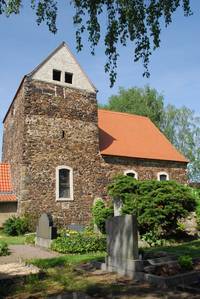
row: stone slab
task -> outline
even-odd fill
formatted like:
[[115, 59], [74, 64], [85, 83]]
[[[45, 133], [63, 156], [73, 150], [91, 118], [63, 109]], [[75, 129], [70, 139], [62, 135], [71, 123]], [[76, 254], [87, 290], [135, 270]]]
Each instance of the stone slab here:
[[185, 273], [171, 276], [167, 277], [157, 276], [159, 275], [148, 274], [144, 274], [144, 279], [150, 283], [157, 286], [157, 287], [165, 289], [172, 287], [177, 287], [179, 284], [184, 285], [182, 284], [188, 285], [193, 282], [196, 281], [197, 277], [200, 278], [200, 271], [192, 271]]
[[119, 265], [121, 260], [129, 259], [132, 260], [136, 260], [139, 258], [138, 251], [138, 238], [137, 221], [136, 216], [132, 215], [126, 215], [122, 216], [116, 216], [111, 218], [106, 221], [107, 243], [107, 248], [108, 256], [116, 260], [119, 260]]
[[6, 264], [0, 265], [0, 282], [1, 280], [5, 280], [12, 279], [17, 277], [26, 276], [32, 274], [38, 274], [40, 273], [40, 269], [35, 266], [31, 265], [26, 265], [23, 263], [8, 263], [10, 264]]

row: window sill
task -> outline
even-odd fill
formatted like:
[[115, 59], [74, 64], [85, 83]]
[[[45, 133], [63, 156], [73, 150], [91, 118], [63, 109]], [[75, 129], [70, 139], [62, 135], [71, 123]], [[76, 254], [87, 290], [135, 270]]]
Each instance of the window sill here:
[[73, 201], [75, 199], [71, 198], [56, 198], [56, 201], [59, 202]]

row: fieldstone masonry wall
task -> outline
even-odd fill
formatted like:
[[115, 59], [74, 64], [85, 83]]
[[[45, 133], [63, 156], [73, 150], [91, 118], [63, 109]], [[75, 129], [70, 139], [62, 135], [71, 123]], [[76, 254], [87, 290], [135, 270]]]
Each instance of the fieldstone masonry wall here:
[[[11, 164], [14, 180], [14, 184], [19, 202], [18, 209], [19, 214], [29, 213], [36, 221], [43, 212], [51, 213], [58, 224], [66, 225], [72, 223], [87, 224], [91, 216], [91, 208], [95, 198], [100, 197], [107, 199], [106, 187], [111, 178], [118, 173], [122, 173], [129, 168], [138, 172], [139, 179], [156, 179], [157, 172], [164, 171], [169, 173], [170, 178], [185, 183], [186, 179], [186, 165], [182, 163], [167, 162], [106, 156], [102, 157], [99, 151], [99, 139], [96, 94], [76, 89], [26, 78], [10, 110], [4, 123], [3, 161]], [[61, 165], [70, 166], [73, 170], [73, 182], [74, 200], [69, 202], [65, 201], [56, 201], [56, 167]]]

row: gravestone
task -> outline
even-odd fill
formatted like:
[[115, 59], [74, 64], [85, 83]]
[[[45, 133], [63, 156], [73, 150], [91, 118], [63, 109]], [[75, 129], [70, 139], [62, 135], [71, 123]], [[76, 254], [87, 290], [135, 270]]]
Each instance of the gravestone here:
[[136, 216], [132, 215], [125, 215], [123, 216], [116, 216], [107, 220], [106, 222], [107, 244], [107, 250], [108, 256], [107, 256], [105, 264], [102, 265], [102, 269], [111, 272], [117, 272], [122, 275], [126, 275], [135, 278], [140, 278], [142, 274], [141, 272], [143, 268], [142, 262], [139, 258], [138, 251], [138, 238], [137, 221]]
[[44, 213], [43, 213], [39, 219], [36, 234], [36, 245], [43, 247], [49, 248], [53, 239], [56, 239], [57, 235], [57, 231], [56, 227], [53, 226], [53, 220], [50, 214]]

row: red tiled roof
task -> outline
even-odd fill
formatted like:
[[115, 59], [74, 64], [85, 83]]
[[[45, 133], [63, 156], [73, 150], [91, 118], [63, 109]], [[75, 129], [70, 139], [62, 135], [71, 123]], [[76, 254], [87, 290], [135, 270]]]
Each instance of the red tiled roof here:
[[10, 165], [6, 163], [0, 163], [0, 201], [16, 201], [16, 196], [13, 192], [13, 188], [11, 178]]
[[150, 159], [174, 161], [182, 162], [187, 163], [188, 161], [169, 141], [159, 130], [147, 117], [130, 114], [98, 109], [98, 123], [100, 131], [100, 148], [101, 154], [106, 155], [130, 157], [137, 158]]
[[8, 202], [13, 201], [11, 202], [16, 201], [16, 195], [14, 194], [1, 194], [0, 192], [0, 202]]
[[12, 183], [11, 182], [10, 165], [6, 163], [0, 163], [0, 192], [9, 192], [13, 191]]

